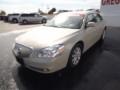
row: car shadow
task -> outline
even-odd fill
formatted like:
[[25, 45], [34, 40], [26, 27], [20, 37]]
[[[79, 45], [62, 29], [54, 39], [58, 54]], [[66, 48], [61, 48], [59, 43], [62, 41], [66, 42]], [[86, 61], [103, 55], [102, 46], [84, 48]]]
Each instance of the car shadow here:
[[15, 79], [17, 85], [20, 90], [49, 90], [47, 89], [54, 90], [73, 90], [78, 88], [79, 85], [79, 89], [78, 90], [80, 90], [81, 87], [82, 89], [82, 84], [88, 80], [86, 77], [87, 74], [88, 76], [91, 70], [94, 66], [97, 61], [97, 59], [102, 53], [104, 49], [103, 44], [105, 43], [101, 42], [98, 42], [83, 55], [79, 66], [75, 68], [70, 71], [65, 70], [65, 69], [56, 73], [47, 75], [38, 73], [25, 68], [18, 65], [18, 64], [14, 67], [12, 71], [14, 79]]
[[12, 22], [8, 21], [7, 23], [14, 24], [18, 24], [22, 26], [27, 25], [33, 25], [44, 24], [39, 22], [33, 23], [29, 23], [25, 24], [17, 22], [17, 23]]

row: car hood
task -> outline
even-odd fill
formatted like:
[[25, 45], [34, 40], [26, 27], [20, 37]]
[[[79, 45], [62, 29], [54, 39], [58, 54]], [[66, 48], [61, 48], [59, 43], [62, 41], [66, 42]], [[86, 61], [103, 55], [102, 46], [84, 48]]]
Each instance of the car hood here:
[[68, 36], [78, 31], [77, 29], [73, 29], [59, 28], [51, 27], [43, 26], [39, 26], [41, 27], [31, 28], [30, 31], [24, 34], [17, 37], [16, 39], [16, 43], [21, 44], [28, 47], [35, 48], [41, 48], [49, 46], [56, 42], [61, 41], [61, 39], [63, 39]]

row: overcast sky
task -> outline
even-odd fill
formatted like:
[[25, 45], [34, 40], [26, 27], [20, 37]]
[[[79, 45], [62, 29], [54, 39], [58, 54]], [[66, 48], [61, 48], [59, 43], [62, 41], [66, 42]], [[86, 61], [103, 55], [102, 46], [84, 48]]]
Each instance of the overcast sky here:
[[47, 8], [51, 8], [54, 7], [58, 9], [70, 9], [74, 10], [77, 9], [81, 9], [96, 8], [100, 8], [100, 4], [101, 0], [0, 0], [0, 8], [1, 10], [5, 10], [7, 13], [20, 12], [20, 13], [25, 12], [36, 12], [38, 11], [38, 7], [39, 8], [46, 10]]

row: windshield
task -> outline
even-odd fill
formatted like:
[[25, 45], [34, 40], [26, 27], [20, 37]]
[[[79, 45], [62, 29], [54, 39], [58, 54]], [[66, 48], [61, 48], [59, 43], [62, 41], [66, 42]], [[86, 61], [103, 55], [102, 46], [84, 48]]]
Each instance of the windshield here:
[[77, 15], [72, 15], [64, 14], [60, 14], [56, 16], [53, 18], [53, 19], [46, 23], [46, 26], [54, 27], [65, 28], [78, 29], [80, 29], [82, 25], [83, 20], [83, 16]]

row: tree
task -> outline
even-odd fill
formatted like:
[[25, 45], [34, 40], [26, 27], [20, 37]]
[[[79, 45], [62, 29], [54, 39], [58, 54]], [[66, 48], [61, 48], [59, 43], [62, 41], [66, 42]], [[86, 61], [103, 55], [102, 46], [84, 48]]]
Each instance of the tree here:
[[6, 12], [2, 10], [1, 9], [0, 14], [1, 16], [5, 16], [6, 14]]
[[48, 13], [49, 14], [53, 14], [56, 10], [56, 8], [52, 8]]

